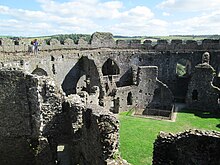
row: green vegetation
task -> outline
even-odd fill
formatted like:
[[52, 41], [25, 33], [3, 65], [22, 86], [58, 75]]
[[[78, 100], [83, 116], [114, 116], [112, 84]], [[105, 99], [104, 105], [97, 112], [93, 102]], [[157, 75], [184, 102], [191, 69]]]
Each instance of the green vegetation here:
[[70, 39], [71, 39], [76, 43], [78, 42], [79, 38], [83, 38], [85, 41], [90, 42], [91, 38], [91, 35], [87, 34], [60, 34], [56, 35], [47, 36], [31, 37], [21, 37], [5, 36], [0, 36], [0, 38], [5, 38], [18, 39], [22, 39], [20, 38], [24, 39], [24, 38], [29, 40], [30, 42], [35, 39], [40, 40], [46, 40], [47, 44], [51, 39], [56, 39], [62, 43], [64, 43], [65, 40], [69, 38]]
[[178, 112], [176, 122], [163, 121], [144, 118], [140, 118], [131, 116], [127, 112], [119, 114], [120, 124], [120, 148], [121, 156], [125, 159], [130, 163], [134, 165], [150, 165], [152, 161], [153, 144], [157, 136], [160, 131], [176, 133], [181, 132], [188, 129], [196, 129], [213, 130], [220, 131], [220, 116], [214, 116], [210, 113], [194, 112], [187, 110], [184, 112]]
[[117, 40], [132, 40], [134, 39], [141, 40], [142, 43], [145, 40], [151, 40], [154, 45], [157, 41], [158, 40], [168, 40], [170, 42], [172, 40], [184, 40], [182, 41], [190, 40], [201, 41], [205, 39], [220, 39], [220, 35], [171, 35], [167, 36], [131, 36], [133, 37], [127, 36], [114, 36], [114, 39]]
[[[145, 40], [150, 40], [154, 43], [156, 43], [157, 40], [166, 40], [170, 41], [173, 40], [177, 40], [177, 39], [185, 41], [188, 40], [192, 40], [201, 41], [205, 39], [220, 39], [220, 35], [171, 35], [167, 36], [114, 36], [114, 39], [117, 40], [135, 40], [133, 39], [141, 40], [142, 43]], [[36, 38], [40, 40], [44, 40], [44, 39], [48, 41], [53, 38], [58, 40], [62, 43], [65, 39], [69, 38], [74, 40], [74, 42], [77, 42], [79, 38], [83, 37], [85, 40], [89, 42], [91, 38], [91, 35], [89, 34], [56, 34], [58, 35], [44, 36], [29, 37], [15, 36], [0, 36], [0, 38], [27, 38], [31, 40]]]
[[76, 44], [80, 38], [83, 38], [85, 41], [90, 42], [91, 36], [92, 35], [82, 34], [59, 34], [61, 35], [56, 35], [50, 36], [50, 37], [46, 39], [46, 43], [47, 42], [52, 39], [56, 39], [62, 43], [64, 43], [65, 40], [69, 38], [70, 39], [72, 39]]
[[177, 62], [176, 69], [176, 73], [179, 77], [186, 76], [189, 72], [191, 63], [190, 65], [190, 61], [189, 61], [185, 59], [181, 59]]
[[186, 73], [186, 67], [184, 65], [177, 63], [176, 70], [176, 74], [181, 77], [182, 75], [183, 77]]

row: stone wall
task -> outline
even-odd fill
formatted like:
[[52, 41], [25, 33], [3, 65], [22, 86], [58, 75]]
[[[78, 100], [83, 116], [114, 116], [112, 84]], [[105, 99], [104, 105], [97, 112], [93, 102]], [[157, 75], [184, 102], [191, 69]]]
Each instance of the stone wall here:
[[174, 101], [173, 95], [168, 86], [157, 79], [158, 75], [158, 68], [155, 66], [141, 66], [138, 68], [137, 81], [137, 85], [136, 89], [135, 86], [132, 93], [134, 97], [134, 108], [138, 110], [135, 113], [135, 115], [160, 116], [166, 117], [170, 119], [171, 119], [173, 107], [173, 99]]
[[[0, 101], [1, 125], [0, 129], [1, 133], [0, 137], [1, 155], [0, 164], [5, 164], [9, 165], [22, 164], [53, 165], [58, 163], [67, 165], [84, 164], [91, 164], [98, 165], [111, 163], [118, 153], [119, 132], [119, 124], [117, 118], [113, 116], [110, 112], [103, 109], [97, 106], [93, 106], [85, 107], [82, 102], [80, 97], [76, 95], [71, 95], [67, 98], [61, 93], [52, 79], [44, 76], [38, 76], [25, 73], [21, 70], [5, 69], [0, 69]], [[127, 164], [119, 156], [115, 164]]]
[[[178, 40], [166, 41], [168, 40], [158, 40], [155, 45], [150, 42], [152, 41], [146, 40], [142, 43], [141, 44], [141, 40], [132, 40], [126, 41], [122, 40], [114, 41], [112, 33], [96, 32], [92, 35], [90, 43], [88, 43], [81, 38], [76, 44], [68, 38], [62, 45], [58, 40], [52, 39], [48, 44], [44, 41], [40, 41], [40, 45], [39, 49], [41, 50], [45, 50], [68, 49], [93, 49], [102, 47], [103, 48], [117, 48], [122, 49], [126, 48], [131, 49], [144, 49], [160, 51], [181, 51], [183, 52], [187, 50], [204, 50], [219, 50], [220, 48], [220, 40], [205, 39], [199, 45], [196, 41], [190, 40], [186, 41]], [[9, 39], [1, 39], [0, 52], [5, 52], [3, 53], [12, 52], [16, 53], [19, 52], [28, 52], [31, 46], [28, 40], [26, 39], [14, 41]]]
[[[207, 40], [203, 42], [206, 46], [204, 48], [193, 41], [184, 42], [179, 40], [175, 40], [170, 43], [165, 40], [159, 40], [157, 45], [151, 45], [152, 43], [148, 40], [143, 43], [147, 48], [141, 46], [142, 44], [138, 41], [127, 42], [123, 41], [114, 43], [111, 33], [94, 33], [90, 43], [85, 43], [82, 38], [77, 44], [68, 40], [62, 44], [52, 39], [50, 45], [43, 43], [37, 56], [33, 56], [32, 54], [26, 54], [26, 51], [8, 52], [4, 51], [0, 53], [0, 67], [8, 67], [21, 68], [31, 73], [47, 75], [53, 78], [57, 86], [61, 86], [66, 95], [80, 93], [84, 98], [84, 103], [96, 103], [108, 109], [114, 109], [113, 112], [120, 112], [132, 108], [136, 105], [127, 105], [127, 97], [130, 91], [131, 92], [134, 100], [140, 97], [145, 97], [143, 91], [140, 96], [134, 96], [137, 84], [136, 74], [138, 67], [150, 66], [154, 66], [158, 67], [158, 80], [162, 82], [174, 96], [175, 101], [185, 102], [188, 88], [193, 68], [200, 63], [203, 53], [208, 50], [211, 55], [210, 64], [217, 72], [217, 77], [219, 74], [220, 69], [219, 62], [219, 50], [213, 46], [210, 47], [206, 45], [213, 44], [216, 45], [218, 41]], [[186, 75], [181, 77], [177, 75], [177, 64], [182, 60], [186, 60], [188, 64]], [[215, 76], [215, 84], [220, 84], [219, 79]], [[189, 49], [183, 49], [183, 45], [187, 45], [191, 45]], [[117, 97], [113, 96], [116, 90], [118, 91]], [[78, 47], [80, 44], [84, 45], [84, 48]], [[123, 46], [117, 46], [120, 42]], [[106, 73], [110, 69], [112, 73]], [[146, 105], [138, 105], [142, 108]], [[8, 45], [13, 42], [7, 41]], [[2, 47], [4, 47], [4, 42], [2, 42]], [[110, 66], [105, 64], [115, 64]], [[117, 69], [117, 72], [112, 71]], [[148, 93], [151, 93], [150, 88]], [[142, 88], [137, 91], [143, 90]]]
[[220, 164], [220, 159], [219, 155], [220, 149], [220, 133], [218, 132], [214, 132], [198, 130], [190, 130], [182, 133], [174, 134], [169, 134], [162, 132], [161, 131], [154, 143], [153, 160], [153, 165], [162, 165], [179, 164], [177, 165], [195, 164], [204, 165], [211, 164], [215, 165]]
[[[114, 49], [108, 50], [99, 49], [97, 50], [86, 50], [82, 51], [74, 50], [66, 50], [46, 51], [36, 57], [34, 56], [20, 56], [8, 55], [3, 57], [0, 67], [8, 67], [21, 68], [31, 73], [38, 69], [43, 69], [47, 75], [54, 78], [56, 85], [60, 86], [64, 85], [67, 94], [76, 93], [76, 87], [83, 87], [84, 85], [78, 82], [83, 82], [82, 76], [86, 78], [92, 77], [93, 86], [98, 86], [100, 91], [101, 100], [107, 92], [105, 92], [105, 88], [107, 81], [106, 76], [103, 76], [102, 67], [109, 58], [116, 63], [120, 71], [119, 74], [112, 76], [117, 87], [124, 87], [133, 85], [135, 82], [134, 77], [132, 77], [134, 67], [143, 66], [158, 66], [158, 79], [165, 84], [166, 84], [173, 94], [175, 99], [185, 100], [192, 69], [201, 62], [202, 55], [204, 52], [182, 53], [160, 52], [150, 52], [142, 50], [112, 50]], [[188, 77], [178, 77], [176, 73], [176, 67], [179, 60], [186, 59], [191, 63], [191, 69]], [[211, 56], [210, 63], [217, 72], [218, 76], [218, 51], [214, 52], [210, 52]], [[96, 76], [90, 76], [95, 73]]]
[[[53, 160], [49, 151], [48, 156], [43, 158], [40, 156], [42, 150], [41, 149], [41, 143], [44, 149], [48, 149], [49, 145], [45, 140], [42, 135], [48, 122], [50, 122], [55, 114], [60, 110], [60, 102], [61, 97], [58, 98], [54, 92], [53, 85], [49, 84], [50, 80], [42, 78], [27, 74], [20, 70], [12, 70], [4, 69], [0, 71], [0, 79], [1, 77], [0, 85], [1, 89], [0, 91], [0, 95], [1, 131], [1, 164], [31, 164], [40, 163], [42, 159], [44, 163], [53, 164]], [[38, 162], [36, 159], [37, 155], [39, 157]], [[59, 101], [56, 102], [57, 98]]]
[[[208, 58], [205, 62], [204, 60], [202, 64], [197, 64], [199, 65], [195, 66], [194, 70], [192, 73], [192, 77], [191, 77], [188, 89], [186, 101], [188, 108], [205, 111], [219, 112], [220, 104], [219, 102], [220, 90], [219, 88], [214, 86], [212, 81], [215, 75], [215, 71], [213, 67], [209, 64], [209, 57]], [[208, 55], [209, 56], [209, 54], [208, 53], [204, 53], [204, 55]]]

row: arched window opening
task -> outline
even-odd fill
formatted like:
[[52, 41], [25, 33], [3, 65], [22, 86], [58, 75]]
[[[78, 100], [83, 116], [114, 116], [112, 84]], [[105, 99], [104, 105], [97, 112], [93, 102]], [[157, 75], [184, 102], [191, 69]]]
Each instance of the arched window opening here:
[[198, 100], [198, 91], [197, 90], [193, 90], [192, 95], [192, 100], [194, 101]]
[[186, 77], [190, 75], [191, 71], [191, 62], [189, 60], [183, 59], [181, 59], [177, 62], [176, 67], [176, 75], [179, 77]]
[[133, 93], [129, 92], [127, 98], [127, 105], [132, 105], [132, 101], [133, 103], [132, 98], [132, 94]]
[[37, 68], [31, 73], [39, 76], [48, 76], [47, 72], [41, 68]]
[[119, 67], [118, 66], [113, 60], [109, 59], [103, 64], [102, 69], [103, 76], [110, 75], [118, 75], [119, 73]]

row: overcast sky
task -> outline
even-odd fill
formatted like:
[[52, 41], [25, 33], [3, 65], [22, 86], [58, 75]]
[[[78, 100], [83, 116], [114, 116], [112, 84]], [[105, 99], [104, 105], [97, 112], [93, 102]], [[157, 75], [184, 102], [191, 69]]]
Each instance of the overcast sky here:
[[37, 36], [57, 34], [65, 34], [76, 33], [91, 34], [96, 31], [106, 32], [110, 32], [116, 35], [143, 35], [147, 36], [164, 35], [171, 35], [176, 34], [187, 35], [220, 34], [220, 0], [0, 0], [0, 35], [29, 36]]

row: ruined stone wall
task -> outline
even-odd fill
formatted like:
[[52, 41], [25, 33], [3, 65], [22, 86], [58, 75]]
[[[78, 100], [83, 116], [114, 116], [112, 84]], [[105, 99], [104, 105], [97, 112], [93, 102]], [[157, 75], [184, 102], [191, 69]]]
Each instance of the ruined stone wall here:
[[[31, 73], [33, 72], [47, 75], [55, 79], [56, 85], [61, 86], [63, 90], [67, 95], [81, 92], [85, 99], [86, 104], [93, 102], [87, 95], [94, 94], [93, 89], [96, 88], [99, 92], [98, 96], [95, 96], [94, 102], [101, 104], [105, 101], [108, 109], [117, 102], [118, 97], [113, 99], [110, 96], [116, 88], [123, 88], [118, 91], [119, 95], [124, 91], [124, 98], [119, 97], [121, 106], [119, 108], [127, 104], [126, 101], [128, 93], [132, 92], [132, 88], [126, 88], [135, 84], [136, 79], [132, 76], [135, 69], [137, 71], [138, 66], [158, 66], [158, 80], [167, 85], [176, 100], [185, 102], [186, 95], [193, 67], [200, 63], [204, 51], [209, 51], [211, 55], [210, 63], [217, 72], [218, 76], [219, 68], [219, 53], [217, 40], [205, 40], [199, 46], [197, 42], [191, 41], [184, 42], [179, 40], [175, 40], [170, 42], [163, 40], [158, 40], [156, 45], [147, 40], [142, 44], [136, 40], [129, 42], [122, 41], [114, 43], [111, 33], [94, 33], [91, 39], [90, 43], [86, 43], [81, 40], [76, 44], [70, 40], [68, 40], [61, 45], [57, 40], [51, 40], [50, 46], [43, 42], [39, 48], [40, 50], [38, 56], [33, 56], [33, 54], [26, 54], [26, 51], [10, 51], [12, 52], [2, 51], [0, 54], [0, 67], [7, 66], [18, 68], [19, 67]], [[109, 75], [103, 75], [103, 67], [108, 60], [110, 60], [117, 65], [119, 71], [117, 74]], [[190, 66], [188, 70], [187, 76], [179, 77], [176, 72], [177, 65], [180, 60], [187, 60]], [[2, 40], [2, 48], [13, 43], [8, 40], [4, 42]], [[219, 84], [218, 78], [215, 79], [215, 84]], [[124, 108], [132, 108], [130, 105]], [[20, 42], [24, 44], [25, 40]]]
[[[82, 51], [76, 50], [60, 50], [44, 52], [46, 54], [37, 56], [38, 57], [27, 56], [19, 57], [23, 59], [13, 64], [12, 62], [3, 62], [4, 66], [20, 67], [31, 73], [37, 69], [40, 68], [44, 70], [48, 76], [53, 77], [57, 85], [62, 87], [66, 94], [73, 94], [77, 93], [77, 88], [82, 88], [90, 78], [91, 85], [87, 88], [91, 88], [94, 86], [98, 86], [100, 92], [98, 98], [107, 101], [105, 106], [109, 109], [113, 103], [109, 103], [114, 99], [108, 98], [104, 98], [104, 96], [110, 94], [112, 89], [123, 88], [118, 91], [119, 95], [123, 96], [124, 98], [119, 97], [121, 106], [121, 110], [134, 107], [135, 106], [127, 106], [127, 97], [129, 92], [133, 92], [131, 88], [126, 88], [135, 84], [137, 80], [133, 75], [133, 72], [137, 72], [138, 66], [158, 66], [158, 79], [168, 86], [174, 94], [175, 96], [180, 93], [177, 89], [182, 89], [183, 85], [188, 86], [188, 81], [184, 84], [178, 82], [178, 78], [176, 74], [176, 65], [179, 59], [192, 59], [192, 67], [198, 63], [201, 59], [202, 54], [197, 52], [189, 55], [183, 53], [179, 54], [174, 53], [170, 54], [155, 52], [154, 53], [142, 50], [111, 50], [99, 49], [97, 50], [86, 50]], [[103, 66], [108, 59], [110, 59], [115, 62], [119, 69], [119, 74], [110, 76], [110, 77], [103, 76]], [[106, 91], [106, 84], [109, 85], [110, 79], [111, 78], [114, 80], [111, 86], [111, 90]], [[125, 91], [124, 94], [120, 94], [120, 91]], [[91, 103], [90, 98], [86, 102]], [[132, 93], [134, 101], [136, 99]], [[183, 93], [187, 93], [184, 89]], [[129, 89], [126, 91], [123, 89]], [[115, 100], [118, 99], [116, 96]]]
[[[50, 131], [45, 135], [48, 139], [52, 147], [57, 159], [62, 165], [64, 162], [68, 162], [68, 164], [89, 164], [100, 165], [105, 164], [109, 161], [113, 160], [118, 153], [119, 141], [119, 124], [118, 119], [114, 116], [108, 111], [96, 105], [88, 105], [87, 107], [81, 102], [81, 98], [76, 95], [69, 95], [65, 102], [63, 104], [62, 113], [53, 120]], [[58, 146], [64, 146], [64, 151], [58, 151], [56, 150]], [[118, 156], [119, 163], [124, 161]], [[63, 154], [64, 156], [59, 156]]]
[[[2, 69], [0, 72], [0, 79], [1, 77], [0, 86], [1, 86], [0, 97], [1, 105], [0, 103], [1, 123], [1, 154], [1, 164], [7, 164], [11, 165], [16, 164], [36, 164], [34, 163], [42, 164], [41, 159], [45, 163], [50, 164], [54, 164], [53, 159], [49, 151], [47, 157], [42, 157], [40, 156], [49, 146], [48, 142], [44, 140], [42, 134], [47, 124], [55, 114], [60, 108], [60, 99], [57, 103], [54, 99], [58, 97], [53, 96], [54, 90], [50, 88], [51, 86], [46, 79], [36, 77], [32, 75], [27, 74], [20, 70], [14, 70]], [[38, 160], [36, 159], [38, 156]]]
[[204, 165], [211, 164], [215, 165], [220, 164], [220, 159], [219, 155], [220, 149], [220, 134], [219, 132], [215, 132], [196, 130], [190, 130], [182, 133], [176, 134], [170, 134], [162, 132], [160, 133], [154, 143], [153, 160], [153, 165], [159, 165], [178, 164], [178, 165], [195, 164]]
[[192, 77], [189, 84], [186, 101], [188, 108], [206, 111], [219, 112], [219, 100], [220, 89], [214, 86], [212, 82], [215, 72], [212, 66], [211, 67], [208, 63], [204, 63], [196, 66], [195, 69], [192, 74]]
[[[117, 118], [113, 116], [110, 112], [96, 106], [90, 106], [86, 108], [82, 103], [79, 96], [64, 98], [64, 95], [59, 90], [53, 80], [48, 77], [42, 76], [36, 76], [25, 73], [21, 70], [5, 69], [1, 69], [0, 72], [0, 93], [1, 133], [0, 139], [1, 155], [0, 164], [9, 164], [7, 165], [22, 164], [53, 165], [59, 163], [68, 165], [85, 164], [103, 165], [113, 161], [118, 152], [119, 134], [119, 124]], [[128, 164], [119, 157], [114, 164]], [[57, 150], [61, 146], [65, 146], [64, 152]]]
[[144, 110], [149, 104], [152, 101], [153, 97], [154, 90], [156, 89], [156, 80], [158, 73], [158, 69], [157, 67], [149, 66], [140, 66], [138, 69], [138, 75], [137, 80], [138, 86], [137, 90], [134, 94], [134, 95], [136, 98], [136, 105], [141, 107], [137, 107]]
[[[0, 53], [2, 65], [6, 65], [4, 61], [18, 61], [14, 66], [19, 66], [23, 59], [24, 63], [26, 60], [31, 61], [29, 66], [22, 66], [33, 71], [37, 66], [41, 68], [42, 66], [48, 73], [48, 75], [55, 77], [60, 84], [63, 80], [65, 75], [63, 73], [68, 71], [82, 56], [88, 56], [88, 58], [93, 60], [99, 64], [98, 71], [100, 67], [100, 70], [106, 59], [103, 57], [107, 57], [112, 59], [119, 65], [119, 69], [123, 71], [120, 74], [121, 78], [119, 83], [126, 84], [126, 76], [122, 77], [124, 71], [123, 70], [126, 69], [125, 72], [133, 65], [142, 66], [144, 65], [149, 66], [158, 66], [159, 70], [158, 75], [159, 80], [168, 85], [172, 92], [176, 95], [180, 93], [178, 84], [179, 84], [178, 79], [179, 80], [176, 74], [176, 65], [178, 61], [182, 59], [188, 59], [191, 63], [191, 69], [195, 66], [200, 63], [200, 60], [204, 51], [209, 51], [212, 57], [210, 63], [218, 73], [219, 72], [218, 57], [219, 52], [218, 49], [213, 49], [206, 46], [204, 49], [196, 48], [183, 50], [178, 48], [179, 49], [172, 50], [171, 47], [166, 47], [166, 49], [160, 50], [148, 49], [129, 47], [123, 49], [115, 47], [110, 47], [111, 49], [107, 50], [101, 49], [96, 48], [92, 51], [89, 47], [87, 51], [81, 51], [80, 49], [76, 49], [70, 45], [68, 49], [63, 45], [59, 46], [55, 49], [57, 42], [53, 42], [49, 47], [55, 47], [52, 49], [46, 48], [39, 51], [39, 55], [40, 59], [31, 55], [23, 56], [25, 53], [24, 51], [7, 52], [3, 51]], [[2, 47], [4, 47], [4, 42], [2, 42]], [[162, 44], [161, 41], [157, 43]], [[94, 40], [97, 42], [100, 40]], [[54, 61], [51, 60], [54, 58]], [[127, 65], [123, 65], [126, 63]]]
[[[17, 161], [19, 165], [23, 162], [25, 164], [31, 163], [33, 161], [34, 153], [33, 149], [30, 146], [30, 141], [32, 138], [34, 130], [32, 128], [33, 124], [39, 128], [39, 125], [35, 125], [37, 124], [29, 118], [33, 113], [29, 107], [28, 88], [31, 87], [35, 87], [36, 82], [32, 81], [32, 83], [29, 78], [25, 76], [23, 72], [19, 71], [10, 71], [4, 70], [0, 72], [0, 80], [1, 78], [0, 85], [0, 98], [1, 128], [1, 164], [16, 164], [13, 162]], [[27, 83], [25, 83], [29, 81], [31, 86], [28, 87]], [[37, 135], [35, 132], [35, 138]]]
[[170, 118], [172, 115], [173, 100], [173, 95], [169, 88], [167, 86], [157, 79], [158, 73], [158, 68], [155, 66], [141, 66], [138, 68], [137, 79], [137, 88], [133, 87], [133, 91], [132, 93], [134, 97], [134, 108], [137, 109], [135, 113], [135, 115], [139, 115], [158, 116], [162, 116]]
[[[91, 39], [92, 40], [88, 43], [81, 38], [77, 43], [77, 44], [72, 41], [73, 40], [68, 39], [64, 41], [65, 42], [61, 44], [58, 40], [52, 39], [48, 44], [44, 41], [40, 41], [40, 50], [45, 50], [68, 49], [83, 49], [106, 48], [111, 48], [128, 49], [126, 48], [133, 49], [144, 49], [160, 51], [182, 51], [182, 52], [190, 50], [202, 50], [200, 51], [209, 50], [219, 50], [220, 48], [220, 41], [218, 40], [205, 39], [199, 45], [196, 41], [190, 40], [186, 41], [178, 40], [171, 40], [173, 41], [169, 42], [166, 40], [158, 40], [156, 44], [151, 44], [153, 43], [149, 40], [145, 40], [142, 44], [140, 40], [132, 40], [128, 41], [122, 40], [114, 41], [113, 39], [113, 35], [110, 33], [97, 32], [92, 35]], [[29, 47], [31, 46], [28, 40], [25, 39], [21, 40], [15, 41], [8, 39], [1, 39], [0, 52], [12, 52], [16, 53], [21, 52], [28, 52], [30, 48]]]

